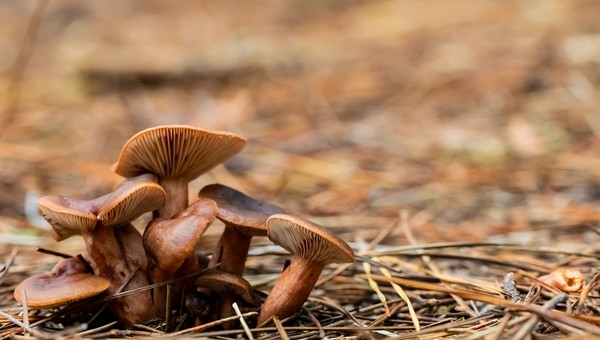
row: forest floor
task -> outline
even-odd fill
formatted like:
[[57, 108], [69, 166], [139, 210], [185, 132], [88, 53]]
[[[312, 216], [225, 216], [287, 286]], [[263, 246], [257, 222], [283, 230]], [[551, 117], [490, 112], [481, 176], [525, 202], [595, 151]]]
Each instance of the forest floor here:
[[[21, 337], [22, 309], [13, 298], [14, 287], [27, 276], [49, 270], [59, 258], [37, 252], [38, 247], [75, 255], [86, 250], [80, 237], [56, 243], [37, 211], [37, 197], [50, 194], [92, 199], [111, 191], [122, 179], [110, 170], [124, 142], [141, 129], [162, 124], [183, 124], [237, 133], [249, 141], [243, 152], [189, 184], [191, 196], [206, 184], [220, 182], [328, 227], [352, 246], [358, 256], [355, 265], [329, 265], [302, 311], [279, 327], [264, 328], [259, 338], [432, 338], [457, 337], [473, 339], [570, 337], [600, 337], [599, 249], [600, 230], [600, 7], [587, 0], [559, 1], [394, 0], [378, 1], [205, 1], [83, 2], [72, 0], [4, 0], [0, 10], [0, 261], [0, 309], [18, 321], [0, 315], [0, 337]], [[288, 257], [282, 249], [272, 247], [267, 239], [255, 238], [245, 276], [257, 290], [267, 293]], [[126, 330], [107, 319], [86, 326], [89, 338], [165, 335], [156, 324]], [[583, 274], [583, 289], [565, 293], [538, 280], [559, 267], [573, 269]], [[63, 335], [80, 333], [88, 315], [71, 310], [37, 328]], [[210, 252], [223, 228], [216, 222], [198, 244], [198, 252]], [[187, 335], [230, 338], [245, 336], [244, 330], [223, 331], [217, 326]], [[31, 311], [31, 323], [56, 315], [56, 311]], [[251, 315], [246, 322], [253, 328], [257, 319]], [[135, 224], [141, 229], [147, 217]]]

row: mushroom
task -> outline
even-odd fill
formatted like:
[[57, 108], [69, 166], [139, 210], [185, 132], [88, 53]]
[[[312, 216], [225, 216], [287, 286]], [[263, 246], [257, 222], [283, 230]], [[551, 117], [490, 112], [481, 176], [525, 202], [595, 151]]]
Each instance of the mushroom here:
[[110, 282], [103, 278], [89, 273], [83, 263], [77, 258], [67, 258], [57, 263], [50, 272], [35, 275], [28, 278], [21, 282], [14, 290], [14, 298], [22, 304], [25, 292], [27, 296], [27, 306], [40, 309], [53, 308], [97, 295], [107, 290], [110, 286]]
[[[219, 298], [218, 306], [219, 312], [219, 318], [223, 318], [235, 315], [235, 312], [232, 306], [233, 302], [241, 301], [256, 306], [260, 305], [260, 300], [249, 283], [245, 279], [238, 275], [218, 270], [209, 270], [198, 277], [195, 282], [197, 287], [207, 289], [214, 293], [218, 294]], [[223, 329], [231, 329], [238, 325], [236, 321], [223, 324]]]
[[[165, 191], [157, 184], [153, 175], [145, 174], [126, 180], [112, 193], [88, 201], [57, 196], [43, 196], [38, 202], [42, 215], [52, 226], [54, 239], [61, 241], [73, 235], [80, 234], [83, 238], [91, 260], [91, 265], [95, 273], [111, 282], [108, 294], [114, 294], [120, 289], [128, 290], [148, 285], [146, 270], [147, 263], [142, 243], [142, 236], [129, 222], [146, 212], [154, 210], [165, 204]], [[151, 304], [151, 291], [142, 291], [135, 294], [128, 295], [111, 301], [110, 308], [117, 318], [126, 326], [146, 321], [153, 317], [152, 309], [147, 307]]]
[[226, 228], [219, 240], [212, 257], [209, 266], [214, 266], [220, 263], [220, 270], [242, 276], [252, 236], [267, 236], [266, 222], [270, 215], [284, 212], [280, 207], [256, 200], [236, 190], [221, 184], [211, 184], [203, 188], [199, 193], [199, 197], [209, 198], [215, 201], [218, 207], [217, 218], [224, 222]]
[[184, 125], [168, 125], [150, 128], [137, 133], [126, 142], [121, 151], [118, 162], [113, 165], [114, 172], [125, 177], [131, 177], [146, 173], [151, 173], [157, 176], [159, 184], [165, 189], [167, 198], [165, 206], [159, 209], [155, 217], [171, 218], [175, 214], [188, 206], [188, 183], [241, 151], [246, 143], [245, 139], [230, 132], [214, 131], [206, 130]]
[[269, 322], [273, 316], [283, 319], [291, 316], [298, 311], [309, 295], [325, 266], [331, 263], [351, 263], [355, 262], [355, 256], [348, 244], [328, 230], [312, 222], [302, 218], [283, 214], [277, 214], [270, 217], [267, 221], [269, 238], [276, 244], [284, 248], [294, 255], [290, 265], [285, 269], [275, 283], [264, 303], [258, 318], [258, 326], [264, 325]]
[[[157, 176], [159, 184], [166, 190], [166, 204], [154, 213], [154, 217], [169, 219], [179, 212], [187, 208], [188, 204], [188, 186], [189, 182], [241, 151], [246, 143], [245, 139], [230, 132], [214, 131], [206, 130], [184, 125], [165, 125], [151, 128], [141, 131], [129, 139], [122, 148], [118, 161], [113, 166], [113, 171], [124, 177], [130, 177], [145, 173], [151, 173]], [[176, 278], [182, 273], [196, 272], [200, 268], [197, 258], [191, 252], [178, 270], [171, 278]], [[180, 281], [178, 290], [185, 290], [187, 284]], [[163, 273], [158, 275], [153, 274], [150, 276], [162, 281]]]
[[215, 309], [214, 302], [206, 293], [199, 291], [194, 291], [186, 294], [184, 303], [185, 307], [190, 314], [196, 317], [195, 325], [198, 325], [212, 321], [212, 317], [214, 313]]
[[[217, 212], [217, 206], [214, 201], [207, 199], [199, 199], [170, 219], [162, 218], [154, 218], [145, 229], [143, 236], [143, 246], [148, 259], [148, 273], [151, 282], [158, 283], [173, 277], [178, 277], [193, 273], [186, 270], [191, 266], [185, 266], [186, 261], [193, 259], [197, 265], [198, 261], [194, 253], [194, 248], [200, 238], [215, 219]], [[159, 315], [165, 315], [166, 287], [160, 287], [154, 290], [154, 303]], [[185, 280], [174, 284], [174, 296], [181, 294], [187, 286], [191, 286], [192, 279], [188, 279], [190, 284], [186, 284]]]
[[583, 275], [580, 270], [572, 268], [565, 268], [561, 267], [556, 269], [550, 273], [542, 276], [538, 278], [540, 281], [545, 283], [564, 292], [569, 293], [573, 293], [577, 292], [581, 290], [583, 286]]

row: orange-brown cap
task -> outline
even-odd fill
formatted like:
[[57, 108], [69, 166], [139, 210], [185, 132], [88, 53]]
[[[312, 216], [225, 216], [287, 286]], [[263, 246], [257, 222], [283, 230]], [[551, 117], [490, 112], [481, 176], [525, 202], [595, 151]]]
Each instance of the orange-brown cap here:
[[164, 189], [156, 182], [156, 176], [149, 174], [144, 174], [126, 180], [112, 193], [111, 193], [99, 210], [96, 217], [105, 225], [112, 225], [116, 226], [131, 222], [142, 214], [160, 208], [165, 204], [166, 196]]
[[15, 289], [14, 296], [17, 301], [22, 302], [24, 290], [27, 295], [27, 303], [28, 307], [39, 308], [52, 308], [72, 302], [94, 296], [103, 292], [109, 288], [110, 282], [103, 278], [99, 277], [87, 272], [86, 268], [80, 260], [76, 258], [69, 258], [61, 261], [53, 268], [51, 272], [35, 275], [22, 281]]
[[260, 304], [260, 300], [247, 280], [238, 275], [217, 270], [209, 270], [198, 277], [195, 282], [196, 286], [206, 288], [215, 293], [232, 294], [241, 298], [245, 302], [257, 306]]
[[91, 200], [83, 200], [57, 196], [44, 196], [37, 201], [42, 215], [52, 226], [54, 239], [60, 241], [83, 232], [91, 232], [100, 224], [107, 226], [119, 226], [130, 222], [144, 213], [162, 207], [165, 202], [165, 192], [161, 186], [156, 183], [156, 178], [148, 173], [125, 180], [114, 192]]
[[165, 277], [172, 275], [183, 263], [186, 258], [193, 253], [195, 247], [198, 241], [216, 217], [217, 207], [214, 201], [207, 199], [200, 199], [176, 215], [171, 219], [157, 218], [153, 219], [145, 229], [143, 237], [143, 243], [145, 251], [151, 264], [160, 269]]
[[218, 184], [212, 184], [204, 187], [199, 193], [199, 197], [209, 198], [217, 202], [218, 210], [217, 218], [223, 221], [229, 227], [235, 228], [237, 232], [254, 236], [266, 236], [267, 232], [266, 221], [271, 215], [285, 212], [280, 207], [256, 200], [239, 191], [224, 185]]
[[353, 263], [355, 260], [355, 256], [352, 250], [347, 243], [328, 230], [313, 222], [299, 217], [283, 214], [277, 214], [272, 216], [267, 220], [268, 232], [269, 238], [276, 244], [284, 248], [296, 256], [319, 262], [326, 264], [331, 263]]
[[150, 128], [139, 132], [126, 142], [121, 151], [118, 162], [113, 165], [113, 171], [124, 177], [131, 177], [150, 172], [160, 178], [183, 178], [191, 180], [206, 172], [241, 151], [246, 143], [245, 139], [230, 132], [213, 131], [182, 125], [167, 125]]
[[89, 201], [69, 198], [51, 195], [42, 197], [38, 200], [38, 204], [41, 214], [49, 223], [53, 230], [52, 236], [57, 241], [61, 241], [82, 232], [94, 230], [97, 224], [97, 218]]
[[539, 277], [539, 280], [547, 284], [564, 292], [571, 293], [577, 292], [582, 289], [584, 280], [582, 272], [578, 269], [572, 268], [567, 268], [561, 267], [556, 269], [550, 273]]

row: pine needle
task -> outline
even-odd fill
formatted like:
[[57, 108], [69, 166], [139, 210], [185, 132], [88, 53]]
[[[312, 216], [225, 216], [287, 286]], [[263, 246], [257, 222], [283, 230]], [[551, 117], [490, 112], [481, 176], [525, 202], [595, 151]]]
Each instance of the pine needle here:
[[28, 335], [28, 331], [26, 331], [30, 328], [29, 315], [28, 307], [27, 302], [27, 294], [26, 290], [23, 290], [22, 296], [23, 312], [23, 328], [25, 332], [25, 335]]
[[288, 340], [290, 339], [283, 326], [279, 318], [275, 317], [274, 316], [273, 321], [282, 340]]
[[576, 310], [581, 311], [584, 307], [587, 300], [590, 292], [594, 290], [598, 285], [600, 282], [600, 272], [596, 273], [589, 283], [585, 284], [580, 293], [579, 300], [577, 304]]
[[378, 298], [381, 302], [383, 305], [385, 310], [388, 317], [390, 316], [390, 312], [389, 308], [387, 304], [387, 300], [385, 296], [381, 291], [378, 286], [377, 282], [372, 278], [371, 273], [371, 265], [367, 262], [363, 262], [363, 268], [370, 287], [376, 294]]
[[249, 340], [253, 340], [254, 338], [239, 308], [236, 302], [235, 301], [232, 305], [233, 308], [236, 314], [239, 318], [240, 323], [246, 334]]
[[93, 329], [88, 329], [84, 331], [75, 334], [71, 337], [78, 338], [88, 335], [99, 333], [111, 328], [117, 324], [117, 321], [112, 321], [114, 322], [111, 322]]
[[[420, 326], [418, 318], [415, 311], [409, 298], [401, 287], [397, 284], [391, 281], [390, 283], [394, 289], [406, 304], [408, 308], [411, 319], [415, 328], [416, 332], [420, 332]], [[392, 277], [388, 270], [384, 268], [380, 268], [381, 273], [387, 278], [392, 279]]]
[[[182, 331], [165, 334], [165, 336], [174, 337], [194, 333], [200, 332], [203, 330], [226, 323], [230, 321], [237, 320], [241, 318], [237, 315], [233, 316], [227, 317], [218, 320], [182, 330]], [[258, 312], [249, 312], [241, 314], [241, 317], [245, 318], [258, 315]]]

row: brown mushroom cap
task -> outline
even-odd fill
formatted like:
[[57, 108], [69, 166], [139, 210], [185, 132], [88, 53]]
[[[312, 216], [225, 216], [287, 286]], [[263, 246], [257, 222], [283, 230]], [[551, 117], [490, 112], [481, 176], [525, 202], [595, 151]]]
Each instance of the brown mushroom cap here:
[[145, 230], [143, 237], [143, 242], [145, 251], [151, 264], [162, 271], [162, 276], [167, 277], [173, 274], [183, 263], [187, 256], [193, 255], [193, 251], [199, 239], [216, 217], [217, 207], [214, 201], [207, 199], [200, 199], [176, 215], [172, 219], [156, 218], [151, 221]]
[[80, 260], [76, 258], [68, 258], [60, 262], [53, 268], [51, 272], [35, 275], [22, 281], [15, 289], [14, 294], [15, 299], [22, 303], [23, 291], [27, 293], [27, 306], [37, 308], [52, 308], [99, 294], [103, 292], [109, 288], [110, 282], [103, 278], [99, 277], [87, 272], [86, 268]]
[[160, 178], [181, 178], [192, 180], [241, 151], [246, 143], [245, 139], [230, 132], [214, 131], [206, 130], [184, 125], [166, 125], [147, 129], [140, 132], [129, 139], [122, 148], [118, 162], [113, 165], [113, 171], [124, 177], [131, 177], [150, 172]]
[[199, 193], [199, 197], [209, 198], [213, 200], [217, 203], [218, 209], [217, 218], [224, 222], [227, 226], [233, 228], [238, 232], [248, 235], [255, 236], [266, 236], [267, 232], [266, 221], [271, 215], [285, 212], [280, 207], [253, 199], [241, 192], [227, 186], [219, 184], [213, 184], [203, 187]]
[[233, 274], [217, 270], [209, 270], [198, 277], [195, 282], [197, 287], [203, 287], [220, 294], [232, 294], [241, 298], [245, 302], [257, 306], [260, 304], [260, 300], [247, 280], [238, 275]]
[[189, 313], [195, 316], [201, 320], [211, 317], [215, 310], [214, 304], [212, 300], [208, 295], [203, 292], [195, 291], [186, 294], [184, 304]]
[[273, 242], [299, 257], [305, 258], [311, 261], [317, 261], [325, 264], [332, 263], [353, 263], [355, 260], [355, 256], [352, 250], [347, 243], [328, 230], [310, 221], [299, 217], [283, 214], [277, 214], [272, 216], [267, 220], [268, 232], [268, 236]]
[[325, 266], [330, 263], [351, 263], [355, 261], [354, 253], [346, 243], [328, 230], [312, 222], [299, 217], [282, 214], [278, 214], [270, 217], [267, 222], [269, 237], [272, 241], [294, 254], [292, 262], [282, 273], [273, 286], [263, 305], [257, 321], [259, 326], [263, 325], [275, 316], [281, 319], [286, 318], [297, 312], [308, 297]]
[[156, 176], [149, 174], [144, 174], [126, 180], [112, 193], [109, 196], [98, 212], [97, 217], [104, 225], [120, 225], [130, 222], [144, 213], [150, 211], [155, 210], [161, 207], [165, 204], [166, 196], [164, 189], [156, 182]]
[[79, 233], [83, 231], [91, 231], [97, 226], [97, 218], [95, 213], [91, 212], [92, 208], [87, 201], [51, 195], [42, 197], [38, 200], [38, 204], [41, 214], [50, 224], [53, 230], [53, 238], [57, 241], [61, 241]]
[[148, 173], [123, 181], [114, 192], [91, 200], [83, 200], [58, 196], [44, 196], [37, 201], [42, 215], [52, 226], [54, 239], [60, 241], [83, 232], [91, 232], [98, 226], [99, 222], [106, 226], [117, 226], [126, 224], [146, 212], [160, 208], [164, 205], [166, 196], [162, 187], [156, 183], [156, 178]]

